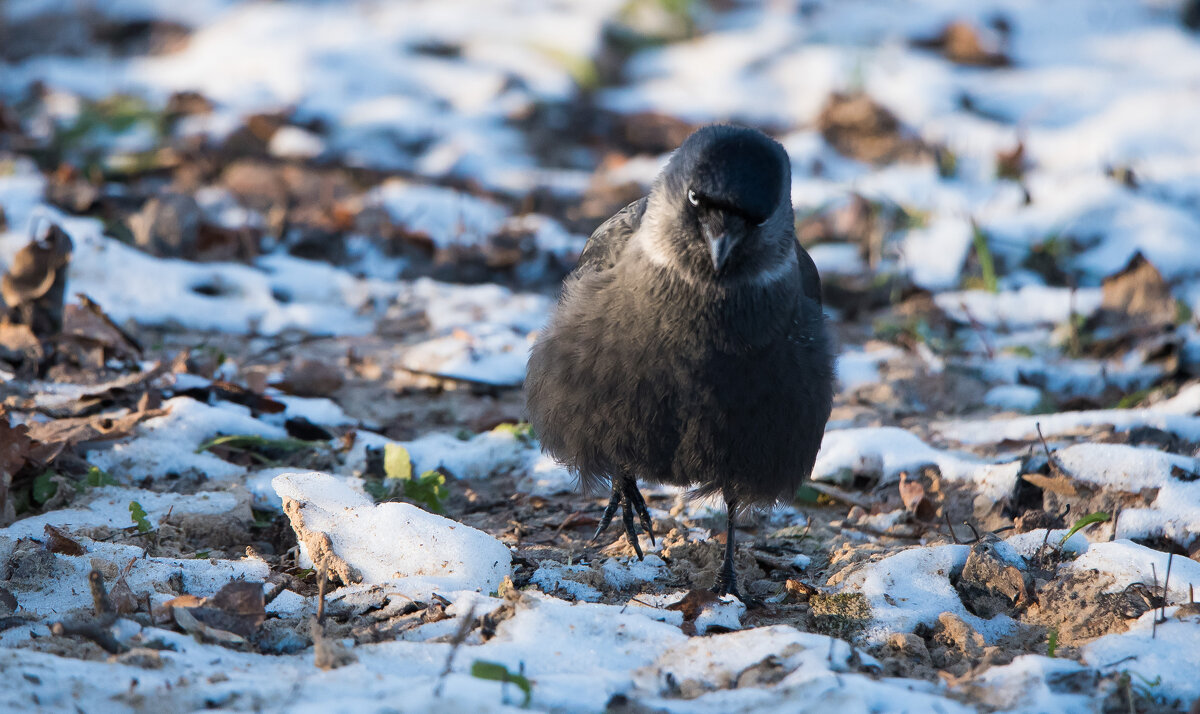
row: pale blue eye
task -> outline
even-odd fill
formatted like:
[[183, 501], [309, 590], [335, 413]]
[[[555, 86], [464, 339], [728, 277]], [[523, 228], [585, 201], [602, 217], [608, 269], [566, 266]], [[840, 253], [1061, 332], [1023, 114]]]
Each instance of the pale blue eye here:
[[688, 194], [688, 199], [690, 203], [694, 206], [699, 206], [699, 199], [695, 192], [689, 189]]

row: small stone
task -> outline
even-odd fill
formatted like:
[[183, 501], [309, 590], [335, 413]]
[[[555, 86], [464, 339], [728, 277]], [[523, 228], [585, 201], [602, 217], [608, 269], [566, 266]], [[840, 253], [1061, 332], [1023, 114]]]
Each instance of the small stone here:
[[200, 208], [192, 196], [179, 193], [164, 193], [149, 200], [140, 212], [129, 219], [130, 228], [137, 246], [154, 256], [190, 259], [196, 257], [201, 215]]
[[923, 639], [917, 635], [912, 633], [897, 632], [890, 635], [887, 641], [889, 647], [896, 650], [901, 654], [922, 660], [929, 660], [929, 652]]

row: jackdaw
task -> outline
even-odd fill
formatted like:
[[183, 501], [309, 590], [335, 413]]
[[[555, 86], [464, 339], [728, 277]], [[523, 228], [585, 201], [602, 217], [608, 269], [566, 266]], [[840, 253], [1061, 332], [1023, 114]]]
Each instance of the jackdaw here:
[[577, 473], [585, 490], [611, 485], [611, 497], [595, 535], [601, 535], [622, 503], [625, 533], [641, 559], [634, 513], [653, 544], [652, 523], [636, 479], [694, 488], [697, 496], [722, 494], [727, 507], [727, 550], [713, 591], [738, 595], [734, 564], [734, 521], [737, 510], [790, 497], [812, 470], [831, 409], [834, 378], [833, 346], [822, 312], [819, 272], [796, 238], [790, 192], [790, 162], [782, 146], [757, 130], [726, 125], [702, 127], [684, 141], [655, 181], [648, 196], [627, 206], [599, 227], [586, 244], [576, 268], [565, 282], [556, 312], [532, 349], [525, 384], [530, 420], [546, 451]]

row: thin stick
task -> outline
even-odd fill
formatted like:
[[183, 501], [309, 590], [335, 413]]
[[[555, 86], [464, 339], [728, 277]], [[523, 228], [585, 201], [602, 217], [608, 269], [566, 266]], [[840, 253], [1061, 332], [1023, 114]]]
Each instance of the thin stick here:
[[817, 492], [844, 503], [862, 508], [869, 511], [871, 507], [870, 503], [862, 499], [857, 496], [835, 486], [810, 480], [806, 484]]
[[457, 651], [473, 628], [474, 624], [474, 616], [475, 604], [473, 601], [450, 643], [451, 647], [449, 651], [443, 668], [439, 675], [434, 691], [434, 697], [441, 698], [445, 678], [450, 674], [454, 657]]
[[[1153, 588], [1156, 592], [1158, 588], [1156, 569], [1154, 562], [1151, 563], [1153, 582]], [[1156, 631], [1158, 623], [1158, 619], [1156, 615], [1155, 617], [1152, 617], [1152, 639], [1156, 639]]]
[[318, 569], [318, 597], [317, 622], [323, 624], [325, 614], [326, 594], [327, 568], [323, 563]]
[[1169, 580], [1171, 572], [1174, 553], [1173, 552], [1168, 554], [1168, 566], [1164, 581], [1161, 614], [1161, 619], [1164, 623], [1166, 620], [1165, 609], [1168, 603], [1169, 597]]
[[944, 511], [944, 516], [945, 522], [949, 530], [950, 535], [953, 540], [955, 544], [963, 544], [958, 538], [949, 519], [948, 512]]
[[93, 569], [88, 576], [88, 580], [89, 586], [93, 600], [93, 605], [94, 613], [98, 618], [115, 613], [115, 609], [106, 591], [103, 576], [99, 571]]

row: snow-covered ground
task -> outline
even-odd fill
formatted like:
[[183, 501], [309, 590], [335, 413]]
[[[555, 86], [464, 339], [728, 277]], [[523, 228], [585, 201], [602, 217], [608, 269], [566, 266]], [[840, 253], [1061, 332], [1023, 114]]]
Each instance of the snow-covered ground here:
[[[12, 267], [31, 238], [55, 223], [72, 239], [64, 294], [85, 295], [142, 342], [137, 360], [104, 347], [92, 369], [132, 375], [188, 346], [192, 359], [110, 390], [75, 368], [18, 369], [21, 353], [0, 330], [5, 477], [0, 520], [0, 710], [567, 711], [1088, 711], [1195, 707], [1200, 587], [1200, 187], [1200, 37], [1182, 21], [1197, 4], [1167, 0], [947, 3], [940, 0], [694, 3], [447, 0], [327, 3], [8, 0], [0, 6], [0, 267]], [[645, 187], [690, 125], [738, 120], [771, 131], [791, 154], [798, 230], [820, 268], [841, 346], [840, 393], [813, 476], [816, 491], [747, 520], [738, 564], [754, 602], [707, 598], [722, 518], [674, 489], [646, 488], [659, 537], [640, 562], [624, 542], [588, 544], [600, 507], [518, 422], [526, 354], [589, 230]], [[9, 425], [22, 425], [54, 451], [24, 446]], [[93, 419], [87, 439], [64, 426], [68, 418]], [[301, 358], [327, 363], [334, 375], [297, 366]], [[96, 612], [99, 580], [114, 612]]]

